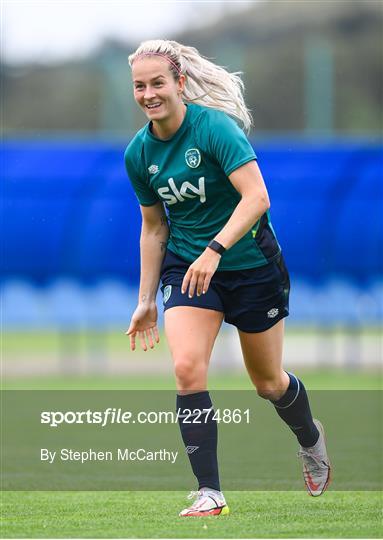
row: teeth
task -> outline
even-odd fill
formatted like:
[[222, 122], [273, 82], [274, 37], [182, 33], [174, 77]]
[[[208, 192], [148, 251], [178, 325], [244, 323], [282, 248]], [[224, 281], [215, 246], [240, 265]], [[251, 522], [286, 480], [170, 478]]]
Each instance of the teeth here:
[[159, 107], [161, 104], [162, 103], [159, 103], [155, 104], [147, 105], [146, 104], [147, 108], [151, 109]]

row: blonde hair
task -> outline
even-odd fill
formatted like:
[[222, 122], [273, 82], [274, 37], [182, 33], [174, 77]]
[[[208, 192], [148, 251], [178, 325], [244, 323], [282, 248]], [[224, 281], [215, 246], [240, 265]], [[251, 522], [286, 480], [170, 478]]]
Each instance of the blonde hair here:
[[162, 56], [168, 60], [170, 70], [177, 81], [181, 73], [186, 76], [183, 97], [184, 101], [195, 103], [223, 111], [241, 122], [244, 129], [248, 132], [252, 125], [252, 118], [249, 110], [246, 106], [243, 95], [244, 85], [239, 72], [230, 73], [224, 68], [211, 62], [200, 54], [196, 48], [183, 45], [175, 41], [161, 40], [150, 40], [141, 43], [135, 52], [129, 56], [129, 65], [132, 66], [137, 57], [155, 55]]

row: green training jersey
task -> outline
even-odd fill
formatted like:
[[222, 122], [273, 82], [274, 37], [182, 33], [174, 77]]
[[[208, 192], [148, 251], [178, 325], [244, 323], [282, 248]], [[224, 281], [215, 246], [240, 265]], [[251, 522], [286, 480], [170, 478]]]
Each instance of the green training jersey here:
[[[128, 175], [140, 204], [144, 206], [154, 205], [159, 201], [165, 205], [170, 231], [168, 248], [187, 262], [192, 262], [201, 255], [207, 245], [225, 225], [242, 197], [227, 178], [231, 173], [244, 164], [257, 158], [245, 135], [233, 119], [222, 111], [194, 104], [188, 104], [183, 123], [171, 138], [163, 140], [152, 135], [150, 121], [137, 133], [125, 151], [125, 162]], [[217, 270], [231, 270], [251, 268], [263, 265], [279, 254], [280, 250], [267, 211], [241, 239], [223, 254]]]

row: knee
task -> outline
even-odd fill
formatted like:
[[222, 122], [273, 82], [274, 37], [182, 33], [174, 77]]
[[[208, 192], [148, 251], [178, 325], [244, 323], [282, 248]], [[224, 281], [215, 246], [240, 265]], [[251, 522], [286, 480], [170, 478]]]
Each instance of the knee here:
[[258, 395], [262, 398], [267, 400], [276, 401], [281, 398], [285, 391], [283, 387], [283, 383], [280, 381], [263, 381], [256, 383], [256, 390]]
[[183, 390], [196, 389], [201, 389], [205, 385], [206, 373], [206, 369], [196, 359], [193, 355], [184, 354], [184, 355], [178, 357], [174, 362], [174, 370], [178, 388]]

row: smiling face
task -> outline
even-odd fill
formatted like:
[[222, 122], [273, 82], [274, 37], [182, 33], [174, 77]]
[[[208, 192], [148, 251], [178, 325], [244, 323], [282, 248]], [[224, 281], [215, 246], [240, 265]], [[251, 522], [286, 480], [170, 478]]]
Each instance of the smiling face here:
[[180, 75], [177, 81], [174, 77], [169, 63], [165, 58], [151, 57], [150, 56], [136, 59], [132, 66], [132, 73], [134, 88], [134, 97], [137, 103], [145, 113], [148, 119], [156, 123], [168, 122], [178, 118], [183, 111], [184, 107], [182, 100], [182, 93], [184, 86], [185, 79], [184, 75]]

